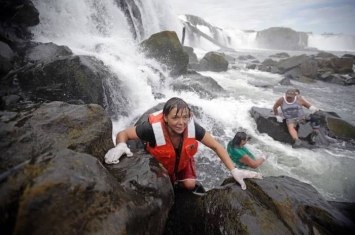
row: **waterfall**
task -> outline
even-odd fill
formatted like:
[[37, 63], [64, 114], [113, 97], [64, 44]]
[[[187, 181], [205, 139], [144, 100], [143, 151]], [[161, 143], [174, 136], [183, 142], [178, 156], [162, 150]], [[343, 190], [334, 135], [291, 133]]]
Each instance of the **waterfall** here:
[[[207, 22], [203, 19], [199, 17], [190, 15], [180, 15], [179, 17], [182, 23], [190, 22], [195, 27], [203, 33], [214, 39], [224, 46], [235, 50], [246, 49], [268, 49], [266, 48], [258, 48], [258, 44], [257, 31], [245, 31], [238, 29], [234, 29], [230, 28], [224, 29], [219, 28]], [[355, 51], [355, 35], [336, 34], [318, 35], [297, 32], [288, 28], [284, 29], [299, 35], [298, 44], [299, 48], [316, 48], [320, 50], [331, 51]], [[188, 32], [188, 37], [187, 44], [188, 46], [200, 48], [204, 50], [218, 50], [219, 47], [193, 32]], [[273, 35], [275, 41], [279, 41], [281, 35]], [[268, 40], [273, 40], [271, 34]], [[297, 44], [292, 46], [297, 47]]]
[[[247, 146], [257, 157], [263, 152], [269, 153], [269, 160], [258, 169], [266, 176], [286, 175], [311, 184], [328, 200], [334, 200], [355, 202], [355, 180], [352, 176], [355, 165], [353, 152], [341, 148], [332, 150], [319, 148], [314, 150], [303, 149], [295, 150], [289, 145], [273, 140], [270, 136], [258, 132], [255, 122], [248, 112], [252, 106], [272, 108], [273, 104], [285, 91], [286, 87], [278, 85], [282, 75], [243, 69], [231, 69], [223, 73], [201, 72], [201, 74], [212, 78], [226, 90], [226, 96], [213, 99], [205, 99], [193, 92], [176, 92], [169, 87], [170, 79], [167, 72], [154, 60], [145, 58], [137, 49], [137, 45], [152, 34], [165, 30], [175, 31], [181, 39], [182, 26], [166, 0], [134, 0], [137, 10], [130, 5], [126, 13], [119, 9], [119, 0], [33, 0], [40, 13], [40, 24], [31, 29], [36, 42], [51, 42], [69, 47], [75, 54], [94, 56], [103, 62], [120, 80], [128, 98], [127, 104], [128, 116], [118, 115], [118, 119], [113, 122], [113, 134], [131, 125], [148, 109], [174, 96], [179, 96], [190, 104], [201, 108], [201, 116], [197, 121], [221, 143], [225, 146], [239, 127], [245, 128], [253, 138]], [[295, 83], [305, 96], [318, 107], [335, 112], [354, 125], [355, 121], [353, 88], [321, 83], [313, 84]], [[213, 151], [200, 144], [196, 160], [197, 176], [207, 189], [220, 185], [230, 174]], [[217, 30], [217, 36], [204, 26], [199, 26], [200, 30], [212, 37], [214, 36], [228, 47], [237, 48], [253, 48], [257, 33], [231, 29]], [[196, 38], [191, 34], [186, 38], [187, 45], [203, 46], [203, 52], [219, 49], [209, 41]], [[252, 53], [248, 51], [238, 53], [250, 53], [260, 60], [276, 52], [264, 50]], [[270, 88], [262, 88], [251, 85], [256, 81], [266, 81], [273, 84]], [[140, 18], [127, 19], [127, 13], [134, 15], [134, 11], [139, 11]], [[152, 92], [161, 93], [163, 98], [156, 100]], [[161, 72], [167, 78], [165, 83], [161, 83]], [[132, 33], [132, 24], [136, 33]]]
[[[142, 22], [135, 21], [135, 29], [141, 28], [145, 31], [137, 33], [138, 37], [134, 38], [131, 31], [131, 27], [125, 15], [118, 6], [115, 0], [63, 0], [59, 1], [55, 0], [34, 0], [34, 4], [40, 13], [40, 24], [32, 29], [35, 41], [44, 42], [53, 42], [59, 45], [66, 45], [72, 50], [74, 54], [89, 55], [94, 56], [103, 61], [119, 78], [123, 83], [130, 102], [125, 105], [130, 107], [131, 116], [127, 117], [120, 117], [114, 125], [115, 130], [120, 129], [131, 124], [132, 120], [142, 114], [148, 108], [156, 104], [152, 91], [158, 91], [163, 88], [160, 83], [160, 75], [154, 70], [157, 70], [164, 74], [165, 72], [156, 61], [147, 59], [137, 50], [137, 45], [143, 40], [155, 33], [165, 30], [177, 31], [178, 36], [181, 31], [182, 27], [178, 20], [171, 11], [170, 7], [164, 0], [144, 1], [135, 1], [141, 15]], [[137, 25], [141, 22], [142, 26]], [[139, 93], [135, 92], [139, 89]]]
[[319, 50], [336, 51], [355, 51], [355, 36], [351, 35], [340, 34], [338, 35], [333, 34], [325, 35], [316, 35], [310, 34], [312, 35], [308, 35], [308, 46], [318, 48]]

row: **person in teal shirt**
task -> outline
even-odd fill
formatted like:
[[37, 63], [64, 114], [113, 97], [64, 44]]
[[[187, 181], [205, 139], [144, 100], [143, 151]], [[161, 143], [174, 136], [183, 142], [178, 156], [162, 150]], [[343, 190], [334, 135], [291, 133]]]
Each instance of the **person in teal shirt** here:
[[227, 151], [231, 159], [235, 164], [237, 168], [245, 169], [249, 167], [252, 168], [256, 168], [260, 166], [267, 159], [268, 155], [266, 154], [262, 154], [260, 158], [256, 159], [254, 155], [244, 146], [251, 137], [248, 137], [246, 133], [244, 132], [237, 132], [233, 139], [234, 140], [229, 141], [227, 148]]

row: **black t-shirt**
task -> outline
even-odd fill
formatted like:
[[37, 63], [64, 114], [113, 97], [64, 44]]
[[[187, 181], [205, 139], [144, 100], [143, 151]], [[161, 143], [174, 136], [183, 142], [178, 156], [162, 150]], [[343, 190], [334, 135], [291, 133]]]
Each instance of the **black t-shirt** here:
[[[136, 126], [136, 133], [140, 140], [146, 141], [150, 143], [150, 146], [155, 146], [156, 142], [153, 129], [151, 124], [147, 121], [144, 122]], [[201, 141], [203, 138], [206, 132], [206, 130], [198, 124], [195, 121], [195, 134], [196, 140]]]

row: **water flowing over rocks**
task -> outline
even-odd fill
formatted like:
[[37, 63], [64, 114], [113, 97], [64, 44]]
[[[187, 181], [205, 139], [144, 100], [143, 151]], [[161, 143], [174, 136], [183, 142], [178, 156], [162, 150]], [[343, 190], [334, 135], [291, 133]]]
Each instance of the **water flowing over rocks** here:
[[123, 11], [126, 17], [128, 23], [130, 27], [131, 32], [135, 40], [136, 39], [140, 39], [143, 37], [143, 33], [144, 31], [143, 26], [142, 17], [136, 2], [134, 1], [120, 0], [116, 0], [116, 4], [117, 3], [119, 8]]
[[[243, 191], [233, 178], [227, 179], [221, 186], [202, 194], [180, 191], [174, 191], [166, 171], [153, 157], [145, 152], [141, 141], [131, 141], [129, 145], [134, 153], [133, 157], [122, 156], [118, 165], [108, 165], [104, 163], [104, 155], [112, 146], [112, 121], [117, 113], [124, 116], [127, 112], [125, 91], [119, 79], [100, 61], [93, 57], [74, 55], [68, 46], [51, 43], [35, 43], [30, 41], [31, 35], [26, 27], [38, 24], [38, 13], [31, 1], [23, 0], [12, 1], [4, 0], [0, 12], [1, 25], [0, 30], [0, 79], [1, 84], [0, 129], [0, 212], [0, 229], [3, 234], [289, 234], [354, 234], [354, 214], [349, 205], [324, 200], [312, 186], [288, 177], [266, 177], [262, 180], [246, 180], [248, 190]], [[165, 31], [152, 38], [157, 50], [149, 51], [171, 70], [176, 79], [172, 85], [174, 90], [187, 90], [180, 84], [189, 82], [189, 89], [196, 89], [201, 97], [215, 98], [226, 92], [212, 78], [203, 76], [192, 70], [187, 70], [188, 58], [174, 32]], [[332, 138], [352, 142], [354, 130], [347, 123], [337, 118], [335, 114], [327, 113], [324, 117], [327, 122], [323, 132]], [[145, 112], [137, 122], [145, 121], [152, 110], [156, 111], [162, 108], [161, 103]], [[213, 121], [212, 134], [217, 136], [225, 130]], [[191, 106], [195, 116], [200, 117], [201, 107]], [[173, 51], [161, 57], [167, 48]], [[127, 8], [124, 1], [116, 1]], [[137, 13], [130, 12], [131, 16], [138, 17]], [[169, 42], [161, 47], [160, 41]], [[270, 119], [268, 125], [276, 125]], [[264, 114], [263, 119], [270, 118]]]
[[[308, 123], [303, 125], [299, 125], [298, 132], [299, 137], [302, 142], [302, 147], [311, 148], [319, 147], [326, 148], [333, 148], [340, 145], [345, 146], [350, 149], [355, 149], [355, 127], [339, 117], [336, 113], [330, 112], [319, 111], [316, 113], [321, 119], [319, 133], [315, 145], [309, 144], [310, 136], [312, 129], [311, 125]], [[278, 123], [272, 110], [270, 109], [255, 107], [250, 110], [251, 115], [254, 119], [257, 125], [257, 128], [260, 133], [265, 133], [274, 139], [281, 142], [292, 144], [294, 142], [289, 133], [285, 121], [282, 123]]]

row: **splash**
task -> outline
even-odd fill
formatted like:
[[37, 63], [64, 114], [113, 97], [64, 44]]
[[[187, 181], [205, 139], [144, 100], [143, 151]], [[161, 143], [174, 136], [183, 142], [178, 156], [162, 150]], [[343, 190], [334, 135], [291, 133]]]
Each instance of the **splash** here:
[[[252, 106], [271, 107], [284, 87], [262, 89], [251, 85], [255, 79], [277, 84], [281, 79], [280, 75], [242, 69], [236, 70], [232, 69], [222, 73], [205, 72], [203, 75], [212, 77], [226, 90], [227, 96], [210, 100], [201, 98], [194, 92], [177, 92], [168, 87], [170, 77], [165, 84], [160, 84], [160, 76], [155, 72], [165, 73], [161, 66], [153, 60], [149, 60], [137, 51], [137, 45], [152, 34], [165, 30], [175, 31], [181, 38], [182, 26], [165, 0], [135, 1], [141, 16], [141, 22], [134, 21], [135, 29], [142, 29], [136, 37], [132, 36], [131, 26], [126, 17], [113, 0], [60, 0], [35, 0], [34, 3], [40, 13], [40, 24], [32, 29], [35, 41], [42, 42], [51, 42], [61, 45], [67, 45], [75, 54], [96, 56], [120, 79], [129, 98], [125, 106], [129, 107], [129, 116], [119, 116], [118, 121], [113, 123], [113, 134], [131, 125], [148, 109], [174, 96], [181, 97], [189, 103], [202, 108], [203, 112], [198, 122], [203, 126], [221, 143], [225, 146], [239, 127], [245, 128], [253, 138], [248, 147], [256, 156], [260, 156], [261, 152], [268, 152], [270, 156], [267, 162], [259, 170], [266, 176], [287, 175], [313, 185], [329, 199], [353, 202], [355, 193], [354, 179], [351, 174], [352, 170], [355, 166], [351, 153], [344, 151], [332, 152], [301, 150], [294, 150], [288, 145], [275, 141], [268, 136], [257, 131], [255, 122], [248, 112]], [[320, 107], [328, 108], [344, 117], [354, 118], [353, 108], [353, 88], [337, 86], [338, 92], [331, 92], [330, 85], [316, 84], [322, 87], [319, 91], [311, 83], [304, 87], [296, 83], [313, 103]], [[230, 175], [213, 151], [200, 145], [200, 151], [196, 157], [197, 163], [198, 179], [203, 181], [207, 189], [220, 185], [221, 181]], [[255, 40], [255, 33], [229, 29], [224, 31], [218, 30], [217, 39], [229, 47], [238, 48], [252, 47]], [[267, 57], [269, 52], [245, 50], [240, 53], [258, 55], [258, 59]], [[202, 55], [205, 51], [214, 50], [217, 48], [204, 42], [196, 42], [196, 45], [203, 45], [204, 49], [196, 50]], [[158, 100], [154, 98], [153, 91], [157, 91], [166, 97]], [[207, 34], [214, 35], [205, 28], [199, 27]], [[340, 99], [337, 94], [343, 94]]]

